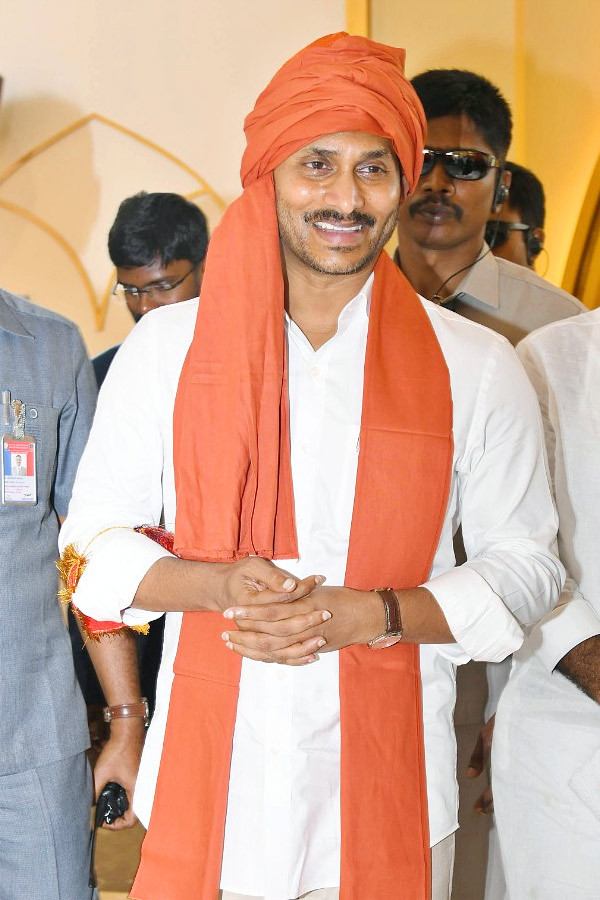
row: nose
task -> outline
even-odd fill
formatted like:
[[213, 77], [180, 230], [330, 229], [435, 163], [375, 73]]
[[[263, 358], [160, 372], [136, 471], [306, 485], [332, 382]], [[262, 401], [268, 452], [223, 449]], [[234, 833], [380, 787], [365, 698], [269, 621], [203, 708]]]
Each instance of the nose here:
[[143, 315], [150, 311], [154, 309], [159, 305], [156, 301], [151, 293], [144, 292], [141, 296], [139, 300], [138, 308], [141, 315]]
[[142, 293], [135, 296], [128, 295], [127, 299], [127, 304], [133, 316], [142, 316], [154, 309], [159, 305], [153, 297], [152, 295], [147, 292]]
[[431, 171], [425, 175], [421, 176], [419, 183], [420, 190], [428, 192], [444, 194], [451, 194], [455, 192], [455, 186], [454, 179], [447, 174], [440, 160], [436, 159], [433, 167]]
[[324, 205], [335, 209], [341, 213], [347, 215], [354, 211], [363, 207], [365, 201], [361, 186], [353, 170], [340, 170], [328, 179], [323, 198]]

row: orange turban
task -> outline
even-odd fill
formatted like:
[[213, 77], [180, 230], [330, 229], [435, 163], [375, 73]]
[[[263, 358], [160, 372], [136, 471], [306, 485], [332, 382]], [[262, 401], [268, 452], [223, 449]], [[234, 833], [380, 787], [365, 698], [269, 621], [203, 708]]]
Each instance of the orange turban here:
[[244, 188], [275, 168], [293, 153], [319, 136], [346, 131], [364, 132], [390, 139], [411, 190], [416, 184], [421, 170], [426, 121], [422, 106], [414, 89], [404, 75], [405, 51], [363, 38], [340, 33], [324, 37], [305, 48], [284, 64], [258, 98], [254, 109], [244, 122], [247, 144], [241, 167], [241, 177]]
[[341, 32], [319, 39], [284, 64], [260, 96], [244, 124], [248, 143], [242, 162], [243, 195], [228, 208], [210, 242], [194, 339], [180, 379], [175, 412], [175, 458], [177, 501], [176, 546], [183, 557], [208, 560], [233, 560], [250, 553], [272, 558], [297, 557], [293, 512], [284, 357], [284, 293], [272, 172], [279, 163], [317, 137], [343, 131], [359, 131], [390, 138], [411, 190], [419, 177], [426, 124], [420, 101], [404, 74], [405, 51]]

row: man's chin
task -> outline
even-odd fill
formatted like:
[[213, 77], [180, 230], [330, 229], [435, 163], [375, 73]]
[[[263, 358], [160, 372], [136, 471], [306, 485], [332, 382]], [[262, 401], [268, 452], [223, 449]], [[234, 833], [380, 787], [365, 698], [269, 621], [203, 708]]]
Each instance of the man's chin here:
[[311, 267], [315, 271], [321, 274], [335, 276], [347, 276], [356, 274], [369, 268], [381, 251], [377, 250], [376, 252], [372, 252], [355, 261], [344, 259], [343, 250], [338, 254], [338, 258], [333, 260], [319, 260], [315, 258], [311, 260], [305, 260]]
[[417, 221], [412, 219], [407, 228], [399, 227], [399, 239], [406, 238], [423, 249], [432, 250], [448, 250], [459, 246], [465, 239], [463, 235], [457, 232], [456, 220], [449, 220], [439, 223], [431, 223], [421, 219]]

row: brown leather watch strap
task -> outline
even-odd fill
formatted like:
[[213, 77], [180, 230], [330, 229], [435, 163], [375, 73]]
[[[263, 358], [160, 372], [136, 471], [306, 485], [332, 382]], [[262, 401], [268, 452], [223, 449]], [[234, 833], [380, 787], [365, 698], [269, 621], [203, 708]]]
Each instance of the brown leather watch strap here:
[[104, 708], [103, 713], [104, 722], [110, 722], [115, 719], [132, 718], [140, 717], [144, 719], [144, 724], [147, 725], [149, 721], [149, 710], [147, 698], [142, 698], [140, 702], [123, 704]]
[[389, 589], [377, 589], [377, 593], [381, 596], [384, 604], [386, 619], [386, 635], [398, 635], [401, 637], [403, 632], [398, 598], [396, 594], [393, 590]]

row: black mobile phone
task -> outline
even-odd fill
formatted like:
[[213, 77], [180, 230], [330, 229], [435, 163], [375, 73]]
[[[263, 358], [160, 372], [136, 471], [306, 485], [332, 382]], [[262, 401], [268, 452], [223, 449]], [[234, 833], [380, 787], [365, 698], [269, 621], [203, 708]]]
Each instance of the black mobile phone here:
[[126, 791], [122, 786], [115, 782], [108, 782], [102, 790], [98, 798], [94, 820], [94, 825], [90, 837], [90, 867], [88, 884], [92, 891], [92, 897], [94, 897], [94, 890], [97, 885], [94, 868], [96, 833], [102, 823], [112, 824], [116, 819], [123, 816], [129, 806]]
[[129, 806], [126, 791], [122, 786], [115, 782], [108, 782], [104, 787], [99, 795], [96, 807], [95, 824], [97, 828], [103, 821], [110, 825], [118, 818], [123, 816]]

